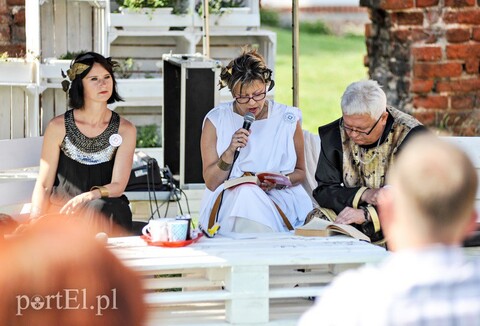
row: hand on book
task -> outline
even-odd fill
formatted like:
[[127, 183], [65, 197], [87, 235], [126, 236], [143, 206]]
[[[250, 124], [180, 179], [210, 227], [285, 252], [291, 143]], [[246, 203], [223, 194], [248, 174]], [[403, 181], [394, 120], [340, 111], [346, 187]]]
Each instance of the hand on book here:
[[225, 181], [224, 186], [225, 189], [247, 183], [251, 183], [256, 184], [260, 187], [265, 191], [268, 191], [274, 188], [281, 189], [287, 187], [292, 186], [289, 177], [278, 173], [268, 172], [262, 172], [255, 175], [242, 176], [242, 177], [231, 179]]
[[355, 209], [351, 207], [345, 207], [338, 215], [335, 221], [338, 224], [363, 224], [365, 221], [365, 214], [363, 210], [361, 209]]

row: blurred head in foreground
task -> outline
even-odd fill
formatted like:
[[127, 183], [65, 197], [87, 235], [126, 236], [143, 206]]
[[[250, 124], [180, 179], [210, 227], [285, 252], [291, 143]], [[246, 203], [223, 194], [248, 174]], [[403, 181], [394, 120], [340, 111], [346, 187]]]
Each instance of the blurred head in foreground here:
[[458, 245], [471, 232], [475, 229], [476, 224], [475, 197], [477, 189], [477, 176], [475, 168], [466, 154], [455, 146], [432, 135], [423, 135], [417, 137], [402, 151], [388, 177], [388, 184], [392, 186], [382, 193], [380, 204], [380, 217], [389, 244], [389, 248], [393, 250], [424, 247], [436, 243], [451, 245]]
[[0, 319], [4, 325], [89, 325], [144, 325], [146, 311], [141, 283], [138, 275], [126, 267], [99, 241], [82, 227], [79, 222], [60, 216], [51, 216], [40, 219], [22, 232], [0, 243], [0, 259], [2, 266], [0, 273]]

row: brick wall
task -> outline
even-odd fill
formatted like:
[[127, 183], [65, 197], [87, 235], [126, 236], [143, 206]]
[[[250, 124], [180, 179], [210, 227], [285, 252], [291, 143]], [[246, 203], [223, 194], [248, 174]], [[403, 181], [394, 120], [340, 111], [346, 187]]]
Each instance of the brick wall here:
[[0, 0], [0, 53], [7, 52], [10, 57], [24, 56], [25, 52], [25, 0]]
[[368, 8], [371, 21], [365, 28], [367, 51], [365, 63], [369, 68], [370, 77], [383, 85], [390, 103], [407, 112], [411, 113], [425, 124], [458, 135], [480, 135], [480, 0], [360, 0], [360, 5]]

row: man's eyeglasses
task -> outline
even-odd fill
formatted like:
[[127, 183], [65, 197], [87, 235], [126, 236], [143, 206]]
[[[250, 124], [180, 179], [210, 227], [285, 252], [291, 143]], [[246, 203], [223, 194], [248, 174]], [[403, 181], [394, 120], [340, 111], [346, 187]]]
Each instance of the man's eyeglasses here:
[[371, 133], [375, 128], [378, 123], [382, 117], [382, 114], [377, 120], [370, 130], [368, 132], [362, 131], [345, 126], [343, 118], [340, 121], [340, 127], [344, 129], [347, 132], [354, 132], [365, 135], [370, 135]]
[[266, 96], [266, 92], [261, 93], [251, 96], [249, 96], [235, 97], [236, 102], [239, 104], [245, 104], [249, 102], [252, 99], [257, 102], [263, 100]]

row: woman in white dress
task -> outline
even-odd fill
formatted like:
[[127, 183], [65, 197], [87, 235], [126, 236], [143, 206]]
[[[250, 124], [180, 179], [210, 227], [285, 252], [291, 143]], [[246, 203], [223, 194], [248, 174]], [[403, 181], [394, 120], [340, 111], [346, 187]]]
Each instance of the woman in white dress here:
[[[203, 168], [203, 176], [207, 188], [204, 196], [200, 213], [200, 223], [203, 229], [210, 228], [215, 221], [221, 225], [220, 232], [281, 232], [303, 225], [306, 215], [312, 208], [312, 200], [301, 185], [305, 177], [304, 141], [301, 125], [301, 111], [297, 108], [284, 105], [266, 99], [266, 93], [273, 88], [272, 72], [266, 65], [263, 57], [254, 50], [244, 50], [242, 55], [230, 62], [222, 71], [220, 77], [220, 88], [227, 86], [232, 94], [234, 100], [215, 107], [205, 116], [201, 138], [201, 149]], [[251, 184], [244, 184], [224, 190], [223, 184], [225, 180], [240, 177], [246, 172], [255, 173], [268, 171], [287, 175], [293, 185], [285, 188], [273, 183], [267, 182], [259, 185]], [[249, 112], [256, 117], [249, 130], [242, 128], [244, 117]], [[239, 151], [238, 158], [234, 161], [235, 151]], [[220, 210], [216, 207], [220, 202]]]

